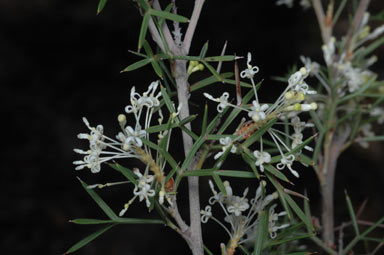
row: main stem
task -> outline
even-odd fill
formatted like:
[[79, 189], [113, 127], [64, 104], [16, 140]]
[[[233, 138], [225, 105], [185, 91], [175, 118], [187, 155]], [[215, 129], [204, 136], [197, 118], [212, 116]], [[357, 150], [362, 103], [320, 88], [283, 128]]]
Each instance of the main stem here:
[[322, 236], [323, 240], [329, 247], [334, 248], [334, 196], [334, 185], [335, 175], [338, 157], [340, 152], [337, 145], [332, 140], [332, 134], [330, 134], [330, 142], [325, 149], [323, 161], [321, 169], [321, 181], [320, 186], [322, 198]]
[[[193, 255], [203, 255], [203, 246], [201, 226], [200, 215], [199, 185], [199, 180], [197, 176], [188, 177], [189, 197], [190, 221], [190, 242], [189, 244], [192, 251]], [[186, 68], [186, 60], [176, 60], [174, 63], [174, 74], [177, 86], [178, 101], [183, 104], [179, 114], [180, 118], [183, 119], [190, 115], [189, 110], [188, 100], [189, 95]], [[187, 156], [193, 144], [192, 138], [186, 133], [184, 132], [182, 133], [183, 139], [185, 156]], [[190, 130], [191, 130], [191, 126], [189, 122], [184, 126]]]

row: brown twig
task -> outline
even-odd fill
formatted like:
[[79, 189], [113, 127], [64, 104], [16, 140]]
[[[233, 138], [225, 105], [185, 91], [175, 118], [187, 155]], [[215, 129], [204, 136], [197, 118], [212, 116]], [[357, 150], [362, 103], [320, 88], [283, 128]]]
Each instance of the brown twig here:
[[195, 3], [193, 12], [183, 41], [182, 47], [183, 53], [188, 54], [189, 52], [192, 39], [197, 25], [197, 22], [199, 19], [202, 8], [205, 1], [206, 0], [195, 0]]
[[331, 19], [330, 17], [326, 17], [324, 11], [323, 7], [321, 3], [321, 0], [312, 0], [313, 7], [318, 21], [322, 37], [323, 43], [326, 44], [328, 43], [331, 37], [332, 31], [332, 26], [333, 28], [332, 22], [327, 22], [326, 19]]
[[353, 20], [352, 26], [349, 30], [347, 36], [346, 48], [345, 49], [346, 55], [346, 59], [347, 61], [352, 57], [353, 53], [353, 45], [354, 41], [353, 40], [356, 33], [360, 27], [362, 20], [370, 2], [370, 0], [361, 0]]

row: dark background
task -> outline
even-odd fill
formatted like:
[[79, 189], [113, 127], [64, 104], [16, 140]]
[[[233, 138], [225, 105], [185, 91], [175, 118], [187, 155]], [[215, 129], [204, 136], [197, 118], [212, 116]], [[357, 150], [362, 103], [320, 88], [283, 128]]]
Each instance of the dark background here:
[[[101, 15], [96, 16], [97, 0], [70, 1], [50, 0], [0, 0], [0, 75], [1, 101], [3, 136], [1, 177], [0, 248], [2, 254], [61, 254], [73, 244], [98, 228], [91, 226], [77, 226], [67, 222], [72, 218], [106, 218], [101, 211], [86, 193], [76, 179], [76, 175], [90, 183], [119, 180], [119, 176], [105, 166], [100, 174], [94, 176], [87, 171], [76, 172], [71, 162], [80, 158], [71, 149], [87, 146], [76, 138], [76, 134], [87, 131], [81, 120], [84, 115], [94, 124], [103, 124], [107, 134], [112, 135], [117, 131], [116, 117], [129, 102], [129, 92], [132, 85], [136, 86], [139, 91], [143, 91], [151, 81], [157, 79], [149, 67], [141, 71], [119, 74], [122, 69], [139, 59], [127, 51], [136, 49], [140, 25], [140, 16], [134, 5], [125, 0], [110, 0]], [[282, 89], [282, 85], [269, 78], [274, 75], [284, 75], [291, 64], [298, 63], [301, 53], [321, 62], [320, 39], [317, 24], [312, 11], [302, 12], [299, 7], [291, 9], [275, 6], [273, 1], [264, 1], [255, 5], [250, 5], [251, 1], [206, 1], [192, 45], [191, 54], [198, 55], [203, 44], [208, 40], [210, 44], [208, 55], [219, 55], [224, 41], [228, 40], [227, 53], [245, 56], [248, 51], [253, 52], [253, 63], [260, 67], [259, 79], [265, 79], [264, 86], [261, 91], [266, 101]], [[341, 157], [339, 170], [336, 177], [337, 184], [335, 193], [337, 221], [348, 220], [343, 190], [348, 190], [357, 208], [365, 198], [370, 198], [363, 219], [376, 220], [384, 214], [384, 202], [381, 195], [384, 178], [383, 144], [376, 143], [367, 151], [354, 147]], [[167, 228], [160, 226], [118, 226], [75, 254], [189, 254], [188, 248], [182, 239]], [[315, 215], [319, 203], [316, 177], [310, 168], [304, 171], [293, 189], [302, 192], [304, 188], [308, 189]], [[114, 187], [100, 191], [101, 196], [110, 203], [115, 212], [119, 212], [123, 204], [132, 197], [131, 187]], [[204, 226], [207, 244], [215, 249], [226, 240], [226, 236], [220, 236], [215, 225]], [[127, 217], [153, 217], [148, 215], [144, 203], [137, 203], [127, 213]], [[192, 1], [185, 4], [179, 0], [179, 13], [189, 16], [193, 6]], [[202, 179], [203, 191], [202, 205], [206, 204], [210, 192], [206, 190], [206, 179]], [[374, 14], [384, 7], [381, 1], [373, 0], [371, 9]], [[383, 78], [384, 62], [380, 61], [374, 68]], [[195, 74], [192, 80], [204, 77], [209, 73]], [[232, 71], [232, 64], [225, 64], [224, 71]], [[201, 97], [192, 96], [191, 100], [200, 103]], [[377, 53], [381, 60], [384, 52], [382, 47]], [[200, 108], [193, 106], [191, 112], [201, 112]], [[339, 32], [344, 33], [345, 27], [341, 26]]]

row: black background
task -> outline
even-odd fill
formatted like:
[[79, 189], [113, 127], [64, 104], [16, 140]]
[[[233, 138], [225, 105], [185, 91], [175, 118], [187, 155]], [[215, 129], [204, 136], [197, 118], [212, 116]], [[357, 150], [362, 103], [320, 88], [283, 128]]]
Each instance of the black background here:
[[[134, 85], [139, 91], [143, 91], [151, 81], [157, 79], [149, 66], [140, 71], [120, 74], [122, 69], [139, 59], [127, 51], [136, 49], [140, 25], [140, 16], [134, 5], [125, 0], [110, 0], [101, 15], [95, 16], [97, 0], [70, 1], [50, 0], [0, 0], [0, 89], [3, 135], [1, 174], [0, 249], [2, 254], [61, 254], [73, 244], [98, 228], [72, 225], [68, 220], [76, 218], [106, 218], [101, 211], [81, 187], [75, 176], [92, 183], [119, 180], [119, 176], [105, 166], [99, 175], [93, 175], [88, 171], [76, 172], [71, 162], [79, 158], [72, 149], [87, 146], [76, 138], [76, 134], [87, 131], [81, 120], [84, 115], [94, 124], [103, 124], [107, 134], [112, 135], [119, 129], [115, 118], [128, 103], [130, 87]], [[260, 67], [259, 80], [266, 79], [260, 93], [267, 102], [281, 91], [283, 85], [269, 78], [274, 75], [284, 75], [291, 64], [298, 63], [301, 53], [321, 62], [320, 37], [313, 11], [302, 12], [298, 6], [292, 9], [274, 6], [274, 1], [265, 1], [255, 4], [251, 1], [222, 1], [206, 1], [192, 45], [191, 54], [198, 55], [203, 44], [209, 39], [209, 55], [219, 55], [224, 41], [228, 40], [227, 53], [245, 56], [249, 50], [253, 55], [253, 63]], [[376, 220], [384, 214], [382, 191], [384, 180], [383, 144], [376, 143], [366, 150], [354, 147], [342, 156], [336, 179], [336, 221], [348, 220], [343, 190], [348, 190], [357, 208], [365, 198], [370, 198], [363, 219]], [[188, 248], [182, 239], [167, 228], [160, 226], [119, 226], [75, 254], [188, 254]], [[293, 189], [302, 192], [305, 187], [308, 191], [316, 215], [319, 201], [316, 178], [311, 169], [303, 170]], [[113, 187], [99, 192], [117, 213], [132, 196], [131, 187]], [[220, 242], [225, 242], [227, 237], [218, 234], [218, 228], [211, 223], [204, 227], [207, 244], [217, 251]], [[127, 217], [156, 217], [148, 215], [144, 203], [137, 203], [128, 212]], [[194, 1], [177, 1], [180, 6], [179, 13], [189, 17]], [[202, 179], [202, 205], [206, 204], [210, 193], [207, 189], [207, 179]], [[380, 0], [372, 1], [373, 14], [384, 7]], [[384, 62], [380, 61], [374, 68], [383, 78]], [[191, 100], [201, 106], [205, 100], [201, 97], [192, 95]], [[191, 81], [208, 76], [206, 72], [191, 76]], [[202, 112], [198, 106], [191, 106], [192, 113]], [[346, 26], [342, 24], [336, 33], [345, 33]], [[224, 71], [232, 71], [232, 64], [225, 64]], [[383, 47], [376, 52], [380, 59], [383, 55]], [[173, 151], [182, 147], [177, 141]]]

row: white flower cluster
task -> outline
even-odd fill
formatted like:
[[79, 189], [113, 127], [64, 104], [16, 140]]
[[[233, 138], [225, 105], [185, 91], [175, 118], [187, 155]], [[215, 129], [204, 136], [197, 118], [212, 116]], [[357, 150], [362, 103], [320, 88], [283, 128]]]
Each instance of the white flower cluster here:
[[[150, 206], [149, 198], [154, 196], [156, 192], [152, 188], [156, 180], [161, 186], [160, 196], [159, 198], [160, 202], [164, 202], [164, 196], [167, 196], [164, 190], [164, 183], [159, 183], [164, 180], [163, 170], [165, 166], [165, 161], [154, 170], [150, 166], [155, 164], [152, 155], [150, 148], [143, 143], [143, 139], [149, 139], [149, 135], [145, 130], [150, 127], [153, 115], [157, 112], [159, 116], [158, 122], [161, 124], [163, 120], [163, 116], [159, 108], [160, 104], [161, 92], [156, 92], [160, 82], [157, 81], [150, 84], [147, 91], [141, 95], [135, 91], [135, 87], [132, 87], [130, 95], [130, 105], [125, 107], [125, 112], [131, 116], [133, 115], [135, 122], [133, 126], [126, 125], [128, 120], [124, 114], [118, 115], [118, 121], [122, 131], [116, 135], [116, 139], [111, 138], [103, 134], [103, 126], [99, 125], [95, 127], [91, 126], [86, 118], [82, 120], [90, 131], [89, 134], [82, 133], [78, 135], [78, 139], [84, 139], [89, 141], [89, 150], [74, 149], [75, 152], [84, 155], [83, 160], [78, 160], [73, 162], [76, 166], [75, 170], [80, 170], [85, 168], [89, 168], [93, 174], [100, 172], [102, 163], [113, 160], [125, 158], [137, 158], [147, 166], [144, 175], [137, 168], [134, 172], [138, 179], [138, 183], [133, 190], [134, 198], [126, 204], [121, 214], [124, 214], [130, 203], [138, 196], [140, 201], [146, 200], [146, 206]], [[158, 134], [159, 139], [165, 136], [165, 132], [170, 132], [166, 130]], [[180, 104], [177, 113], [171, 113], [171, 119], [175, 118], [180, 110]], [[155, 172], [154, 176], [148, 175], [148, 171]], [[155, 155], [159, 158], [159, 153]], [[144, 125], [142, 129], [142, 121]], [[167, 144], [170, 144], [168, 139]]]
[[[231, 239], [239, 240], [238, 244], [241, 244], [253, 241], [256, 234], [256, 230], [259, 222], [258, 218], [261, 211], [264, 211], [269, 204], [279, 196], [275, 193], [262, 197], [262, 190], [267, 183], [263, 180], [256, 191], [255, 197], [249, 201], [246, 197], [248, 193], [248, 188], [245, 189], [241, 197], [234, 195], [229, 182], [225, 181], [224, 183], [226, 194], [216, 191], [212, 182], [210, 180], [209, 183], [210, 187], [214, 195], [209, 199], [209, 203], [201, 213], [201, 221], [204, 223], [211, 219], [220, 225], [228, 234]], [[275, 205], [271, 205], [269, 212], [269, 231], [271, 238], [275, 238], [277, 230], [290, 226], [286, 224], [278, 226], [277, 221], [279, 217], [284, 215], [287, 213], [283, 212], [276, 214], [274, 212]], [[219, 220], [212, 214], [212, 206], [217, 203], [218, 203], [226, 215], [224, 221], [230, 225], [230, 230]]]
[[[269, 134], [279, 151], [281, 156], [281, 161], [276, 167], [281, 170], [286, 167], [291, 171], [294, 176], [299, 177], [298, 173], [291, 168], [296, 155], [291, 154], [286, 157], [286, 152], [289, 152], [302, 143], [303, 136], [302, 133], [302, 128], [295, 127], [297, 121], [301, 123], [299, 117], [294, 117], [299, 113], [317, 109], [317, 104], [305, 102], [307, 95], [315, 94], [317, 92], [310, 89], [308, 84], [304, 81], [311, 71], [303, 67], [298, 71], [291, 75], [288, 81], [288, 85], [284, 91], [273, 104], [261, 104], [258, 98], [256, 86], [253, 79], [259, 68], [251, 66], [251, 54], [248, 52], [247, 69], [241, 72], [241, 77], [250, 79], [253, 86], [255, 99], [250, 107], [247, 105], [235, 105], [229, 102], [229, 92], [224, 92], [220, 97], [216, 98], [207, 93], [204, 93], [205, 97], [213, 101], [218, 103], [217, 112], [223, 112], [226, 107], [231, 107], [246, 111], [250, 120], [246, 122], [237, 129], [234, 135], [238, 135], [233, 139], [229, 137], [219, 139], [222, 146], [222, 151], [216, 154], [214, 158], [217, 159], [229, 148], [231, 148], [231, 152], [235, 153], [237, 148], [236, 145], [240, 140], [249, 138], [255, 131], [263, 126], [269, 121], [275, 118], [293, 118], [290, 125], [294, 128], [295, 132], [292, 136], [274, 128], [270, 128], [267, 132]], [[271, 163], [271, 155], [267, 152], [263, 150], [263, 138], [260, 138], [260, 149], [254, 151], [255, 160], [255, 164], [263, 173], [264, 169], [263, 163]], [[287, 145], [286, 142], [281, 139], [281, 135], [288, 137], [289, 140], [292, 140], [292, 146]]]
[[[322, 46], [325, 61], [328, 66], [333, 67], [339, 72], [341, 80], [341, 86], [338, 90], [338, 93], [342, 96], [346, 93], [352, 93], [360, 89], [365, 82], [375, 75], [368, 68], [373, 64], [374, 64], [377, 58], [373, 57], [363, 61], [363, 65], [358, 66], [354, 63], [355, 53], [358, 52], [364, 43], [375, 38], [384, 33], [384, 25], [377, 28], [371, 33], [363, 31], [369, 31], [369, 27], [364, 25], [368, 22], [368, 18], [364, 18], [359, 32], [355, 36], [353, 39], [354, 43], [350, 53], [346, 54], [345, 53], [338, 56], [336, 53], [336, 46], [338, 43], [334, 37], [331, 38], [327, 44]], [[365, 17], [370, 15], [366, 13]], [[342, 46], [344, 42], [340, 42]]]
[[[276, 5], [286, 5], [288, 8], [292, 8], [294, 3], [294, 0], [277, 0]], [[306, 10], [311, 7], [311, 1], [309, 0], [300, 0], [300, 3], [299, 3], [301, 7], [305, 10]]]

